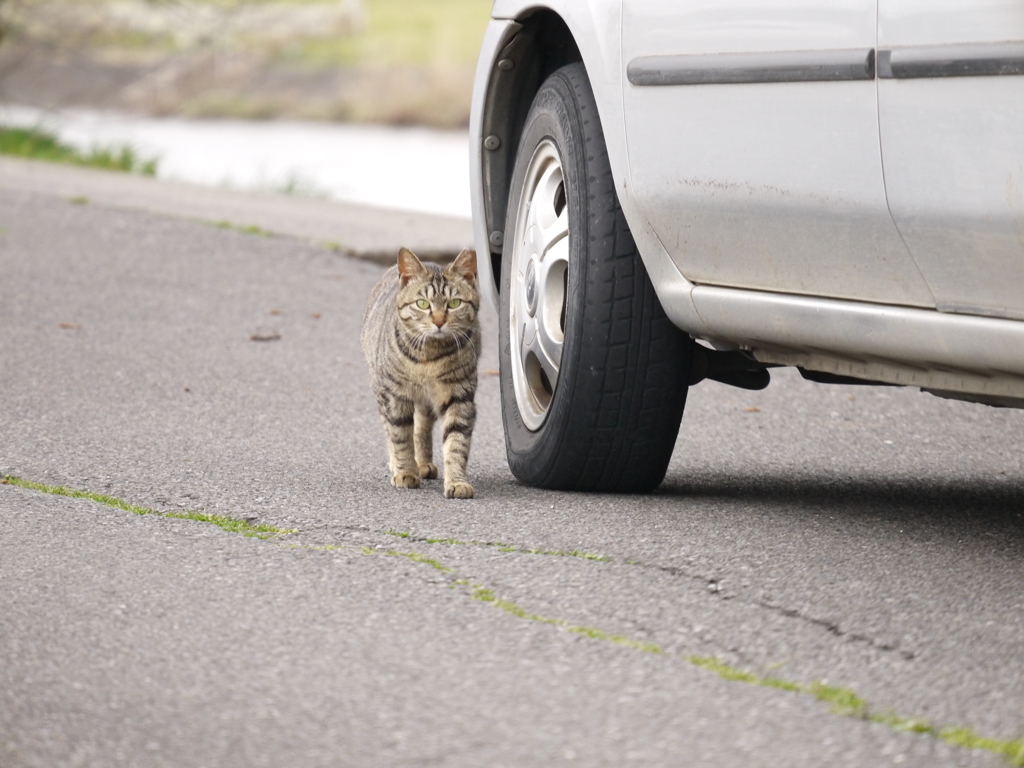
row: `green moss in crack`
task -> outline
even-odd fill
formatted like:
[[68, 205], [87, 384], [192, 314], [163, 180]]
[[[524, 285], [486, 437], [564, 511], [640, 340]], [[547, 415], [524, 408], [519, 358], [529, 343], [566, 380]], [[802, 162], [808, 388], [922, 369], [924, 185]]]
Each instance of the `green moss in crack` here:
[[401, 552], [390, 550], [383, 553], [389, 556], [393, 556], [404, 557], [414, 562], [428, 565], [442, 572], [450, 572], [453, 570], [434, 559], [419, 553], [411, 552]]
[[420, 553], [414, 552], [404, 552], [393, 550], [383, 550], [365, 546], [361, 548], [364, 555], [382, 555], [394, 557], [401, 557], [417, 563], [428, 565], [442, 572], [448, 573], [453, 570], [434, 559]]
[[611, 562], [609, 557], [579, 550], [554, 550], [532, 549], [521, 549], [515, 551], [521, 551], [528, 554], [534, 554], [563, 557], [570, 557], [599, 562]]
[[513, 602], [496, 597], [492, 590], [478, 585], [472, 585], [473, 589], [471, 595], [473, 599], [488, 603], [518, 618], [541, 623], [555, 625], [563, 625], [564, 621], [529, 613]]
[[977, 735], [972, 729], [968, 728], [950, 726], [937, 731], [937, 737], [952, 745], [970, 749], [979, 749], [1003, 755], [1009, 764], [1015, 766], [1024, 766], [1024, 743], [1021, 739], [1005, 740], [993, 739]]
[[601, 640], [617, 645], [634, 649], [645, 653], [654, 654], [661, 654], [662, 650], [658, 645], [639, 641], [620, 635], [607, 633], [600, 629], [582, 626], [567, 626], [566, 629], [571, 632], [581, 634], [594, 639]]
[[567, 557], [571, 557], [593, 561], [608, 562], [612, 560], [606, 556], [574, 549], [570, 550], [549, 550], [538, 548], [531, 548], [509, 545], [499, 542], [486, 542], [471, 540], [467, 541], [449, 538], [423, 537], [414, 536], [410, 531], [396, 531], [392, 529], [384, 530], [385, 534], [432, 544], [458, 545], [484, 547], [492, 547], [501, 552]]
[[819, 681], [815, 681], [808, 686], [805, 686], [806, 690], [816, 698], [828, 704], [831, 712], [838, 715], [863, 719], [867, 719], [869, 714], [868, 704], [851, 689], [827, 685]]
[[195, 511], [189, 511], [180, 513], [155, 513], [167, 518], [183, 519], [212, 524], [228, 532], [241, 534], [249, 537], [262, 538], [272, 538], [296, 532], [296, 529], [283, 529], [265, 524], [252, 524], [245, 520], [224, 516]]
[[571, 633], [583, 635], [590, 638], [641, 651], [646, 653], [659, 654], [663, 652], [659, 646], [630, 639], [621, 635], [612, 634], [596, 628], [571, 624], [561, 619], [546, 617], [528, 612], [514, 602], [498, 598], [494, 595], [493, 591], [478, 585], [471, 585], [473, 589], [471, 594], [473, 598], [492, 605], [518, 618], [540, 623], [552, 625], [560, 627]]
[[485, 542], [466, 541], [448, 538], [430, 537], [422, 537], [413, 535], [410, 531], [397, 531], [393, 529], [386, 529], [383, 534], [430, 544], [464, 545], [481, 546], [488, 546]]
[[158, 514], [154, 510], [130, 504], [117, 498], [101, 494], [73, 489], [63, 486], [52, 486], [8, 475], [3, 478], [2, 483], [50, 494], [74, 498], [82, 498], [139, 515]]
[[150, 508], [134, 505], [112, 496], [68, 488], [64, 486], [52, 486], [8, 475], [3, 478], [2, 483], [22, 488], [65, 497], [85, 499], [138, 515], [152, 515], [165, 518], [191, 520], [211, 524], [231, 533], [239, 533], [245, 536], [262, 539], [276, 538], [291, 533], [298, 532], [293, 529], [284, 529], [264, 524], [253, 525], [247, 521], [222, 515], [211, 514], [197, 511], [175, 512], [161, 512]]
[[937, 727], [922, 718], [901, 716], [892, 711], [873, 712], [866, 701], [849, 688], [831, 686], [819, 681], [803, 684], [774, 677], [766, 677], [727, 665], [718, 658], [691, 656], [688, 660], [694, 665], [717, 674], [727, 680], [811, 695], [828, 705], [833, 714], [883, 724], [896, 731], [917, 733], [934, 737], [958, 747], [983, 750], [1001, 755], [1013, 766], [1024, 766], [1024, 743], [1021, 739], [1001, 740], [978, 736], [972, 729], [956, 726]]

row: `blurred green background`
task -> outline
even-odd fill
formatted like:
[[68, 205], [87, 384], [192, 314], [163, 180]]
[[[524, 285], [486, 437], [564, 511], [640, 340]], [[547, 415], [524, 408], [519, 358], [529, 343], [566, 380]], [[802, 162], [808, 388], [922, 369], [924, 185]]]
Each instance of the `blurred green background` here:
[[490, 0], [0, 0], [0, 102], [49, 108], [78, 107], [124, 110], [145, 114], [201, 117], [284, 118], [422, 125], [452, 129], [467, 125], [475, 60], [490, 11]]

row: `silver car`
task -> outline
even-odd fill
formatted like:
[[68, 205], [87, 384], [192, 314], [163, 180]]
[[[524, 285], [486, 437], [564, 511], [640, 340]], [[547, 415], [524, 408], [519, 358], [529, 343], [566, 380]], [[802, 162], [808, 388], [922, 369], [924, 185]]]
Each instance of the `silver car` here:
[[680, 424], [688, 387], [706, 378], [750, 389], [765, 387], [773, 366], [796, 366], [805, 378], [822, 383], [879, 383], [919, 387], [935, 395], [998, 406], [1024, 407], [1024, 2], [1014, 0], [496, 0], [478, 63], [470, 128], [474, 225], [483, 291], [499, 311], [501, 386], [507, 452], [512, 472], [528, 485], [577, 490], [642, 491], [656, 487], [664, 477]]

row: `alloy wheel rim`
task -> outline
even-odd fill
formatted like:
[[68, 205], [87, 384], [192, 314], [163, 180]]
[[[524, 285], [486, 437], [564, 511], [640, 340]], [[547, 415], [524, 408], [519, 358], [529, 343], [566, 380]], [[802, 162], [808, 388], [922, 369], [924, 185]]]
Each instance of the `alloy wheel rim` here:
[[568, 211], [562, 166], [557, 149], [549, 139], [539, 144], [528, 165], [519, 206], [512, 254], [509, 319], [512, 378], [516, 401], [525, 426], [532, 431], [538, 430], [546, 420], [557, 384], [563, 349], [566, 314], [569, 250]]

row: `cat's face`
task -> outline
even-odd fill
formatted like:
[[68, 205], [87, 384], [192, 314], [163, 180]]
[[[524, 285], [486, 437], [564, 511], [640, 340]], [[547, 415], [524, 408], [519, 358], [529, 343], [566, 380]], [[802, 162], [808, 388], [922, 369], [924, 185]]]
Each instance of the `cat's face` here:
[[400, 287], [397, 298], [399, 316], [409, 338], [422, 342], [434, 338], [453, 337], [461, 341], [468, 340], [476, 319], [479, 297], [476, 284], [475, 253], [466, 250], [450, 265], [442, 270], [425, 266], [409, 251], [403, 251], [399, 263]]

